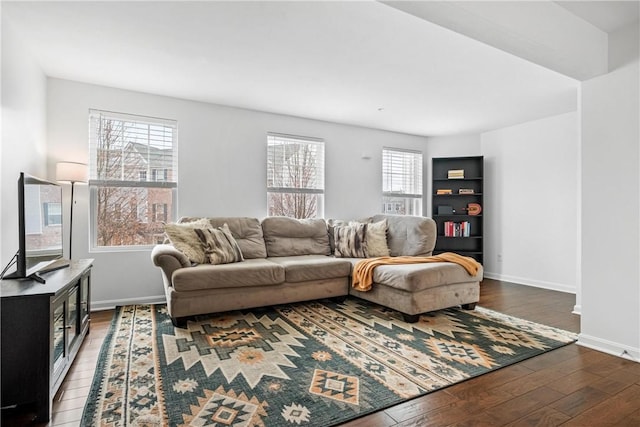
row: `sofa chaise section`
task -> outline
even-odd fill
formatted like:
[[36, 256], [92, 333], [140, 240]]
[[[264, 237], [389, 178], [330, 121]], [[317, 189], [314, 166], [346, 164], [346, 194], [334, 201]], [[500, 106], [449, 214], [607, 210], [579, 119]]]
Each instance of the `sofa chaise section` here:
[[[350, 287], [350, 295], [394, 309], [402, 313], [406, 322], [416, 322], [420, 314], [459, 305], [466, 309], [473, 309], [479, 298], [480, 282], [483, 276], [482, 266], [476, 276], [471, 276], [459, 265], [446, 262], [380, 266], [374, 270], [372, 290], [363, 292]], [[432, 218], [398, 215], [389, 215], [379, 214], [372, 217], [373, 222], [386, 220], [388, 225], [387, 239], [391, 256], [408, 256], [427, 257], [433, 255], [437, 234], [436, 225]], [[350, 259], [354, 266], [361, 259]]]
[[479, 298], [479, 281], [478, 277], [482, 277], [482, 271], [476, 276], [471, 276], [460, 266], [452, 263], [442, 262], [435, 263], [379, 266], [375, 270], [373, 276], [374, 282], [371, 291], [363, 292], [350, 288], [350, 294], [359, 298], [379, 304], [402, 312], [405, 320], [411, 323], [417, 321], [420, 314], [444, 308], [454, 307], [459, 305], [466, 309], [473, 309]]

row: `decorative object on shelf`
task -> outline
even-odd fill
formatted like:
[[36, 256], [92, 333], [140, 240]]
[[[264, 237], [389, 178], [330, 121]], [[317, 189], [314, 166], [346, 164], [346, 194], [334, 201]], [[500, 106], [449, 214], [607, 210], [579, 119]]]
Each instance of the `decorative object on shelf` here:
[[474, 189], [465, 188], [461, 188], [458, 190], [458, 194], [462, 195], [467, 194], [475, 194], [475, 193]]
[[449, 195], [453, 194], [453, 190], [451, 189], [437, 189], [436, 192], [437, 195]]
[[80, 182], [84, 183], [87, 182], [88, 176], [88, 169], [86, 164], [74, 162], [59, 162], [56, 166], [56, 180], [60, 182], [67, 182], [71, 184], [71, 205], [69, 227], [69, 259], [72, 259], [72, 242], [73, 220], [74, 191], [75, 183]]
[[437, 213], [438, 211], [438, 215], [450, 215], [454, 213], [455, 212], [452, 206], [444, 205], [439, 205], [438, 208]]
[[468, 203], [466, 209], [468, 214], [471, 215], [478, 215], [482, 212], [482, 208], [480, 204], [476, 203]]
[[448, 179], [463, 179], [464, 177], [464, 170], [462, 169], [456, 169], [454, 170], [448, 170]]

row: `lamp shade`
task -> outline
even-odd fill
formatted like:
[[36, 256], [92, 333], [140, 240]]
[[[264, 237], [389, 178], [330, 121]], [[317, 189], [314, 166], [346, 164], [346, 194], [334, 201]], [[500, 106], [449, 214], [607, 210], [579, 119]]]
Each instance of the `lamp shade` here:
[[60, 162], [56, 164], [56, 180], [62, 182], [69, 182], [73, 183], [80, 182], [87, 182], [88, 178], [88, 169], [86, 164], [73, 162]]

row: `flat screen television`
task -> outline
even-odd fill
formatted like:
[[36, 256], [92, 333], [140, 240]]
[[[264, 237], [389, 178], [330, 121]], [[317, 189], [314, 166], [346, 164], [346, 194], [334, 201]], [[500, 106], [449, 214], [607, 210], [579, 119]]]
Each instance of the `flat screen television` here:
[[68, 266], [68, 261], [63, 259], [63, 227], [62, 204], [62, 189], [59, 184], [32, 176], [21, 171], [18, 181], [18, 227], [19, 247], [16, 257], [17, 270], [5, 278], [29, 278], [45, 283], [38, 273], [43, 273]]

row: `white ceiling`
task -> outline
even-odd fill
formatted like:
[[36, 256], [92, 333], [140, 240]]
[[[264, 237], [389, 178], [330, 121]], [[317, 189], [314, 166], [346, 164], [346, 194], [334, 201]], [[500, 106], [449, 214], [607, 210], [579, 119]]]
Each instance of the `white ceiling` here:
[[638, 16], [640, 12], [640, 2], [632, 0], [618, 1], [577, 1], [556, 1], [557, 4], [602, 30], [608, 33], [612, 32], [638, 21]]
[[435, 135], [475, 133], [575, 110], [579, 81], [380, 2], [102, 2], [6, 2], [2, 3], [3, 30], [19, 34], [48, 76], [175, 97], [420, 135]]

